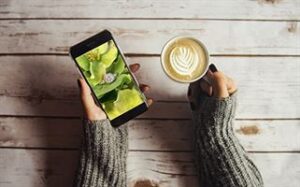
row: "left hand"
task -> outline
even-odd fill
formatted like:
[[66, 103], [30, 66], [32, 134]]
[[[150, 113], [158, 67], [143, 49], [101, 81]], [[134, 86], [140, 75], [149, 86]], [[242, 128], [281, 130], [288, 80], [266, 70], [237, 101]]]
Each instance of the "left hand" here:
[[[90, 89], [86, 82], [83, 78], [79, 78], [78, 80], [78, 84], [80, 88], [80, 96], [82, 104], [84, 111], [84, 116], [89, 120], [102, 120], [107, 118], [106, 114], [105, 113], [95, 102]], [[140, 65], [138, 64], [133, 64], [129, 66], [132, 73], [133, 71], [133, 73], [137, 72], [140, 67]], [[142, 92], [145, 92], [149, 90], [150, 88], [149, 86], [144, 84], [140, 84], [140, 88]], [[148, 106], [149, 104], [150, 106], [153, 102], [153, 100], [151, 99], [147, 99]]]

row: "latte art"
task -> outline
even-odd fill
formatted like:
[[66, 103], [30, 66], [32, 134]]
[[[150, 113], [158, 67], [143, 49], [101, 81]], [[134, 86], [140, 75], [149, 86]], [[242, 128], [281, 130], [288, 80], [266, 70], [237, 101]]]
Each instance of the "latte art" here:
[[199, 62], [199, 59], [197, 54], [194, 48], [190, 47], [176, 47], [171, 51], [170, 55], [169, 60], [170, 58], [170, 63], [175, 72], [182, 75], [191, 75], [195, 70], [196, 69]]
[[208, 68], [208, 60], [209, 56], [205, 47], [201, 42], [191, 37], [176, 37], [168, 42], [164, 47], [162, 52], [161, 59], [162, 65], [165, 72], [169, 77], [176, 81], [185, 83], [192, 82], [199, 79], [204, 76]]

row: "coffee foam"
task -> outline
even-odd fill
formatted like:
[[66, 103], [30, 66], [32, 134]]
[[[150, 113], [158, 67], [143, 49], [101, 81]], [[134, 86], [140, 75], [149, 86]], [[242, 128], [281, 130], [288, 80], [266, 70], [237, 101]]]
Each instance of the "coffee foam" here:
[[194, 72], [197, 67], [197, 64], [199, 60], [199, 58], [196, 51], [195, 52], [195, 48], [188, 46], [178, 46], [180, 47], [175, 47], [171, 52], [169, 57], [171, 66], [174, 70], [176, 72], [179, 74], [184, 75], [191, 75], [193, 71]]
[[162, 56], [162, 61], [165, 72], [172, 78], [178, 81], [183, 82], [188, 82], [194, 80], [203, 75], [207, 67], [208, 61], [208, 55], [205, 48], [196, 40], [192, 38], [180, 38], [172, 40], [168, 43], [164, 49]]

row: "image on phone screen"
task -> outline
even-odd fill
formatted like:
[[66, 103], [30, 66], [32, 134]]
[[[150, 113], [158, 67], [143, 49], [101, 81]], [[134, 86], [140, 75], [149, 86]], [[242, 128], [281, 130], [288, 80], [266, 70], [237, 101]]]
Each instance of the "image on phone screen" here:
[[139, 91], [138, 87], [130, 73], [123, 59], [123, 58], [113, 40], [110, 40], [97, 47], [75, 58], [75, 60], [87, 81], [94, 93], [97, 99], [110, 120], [112, 120], [118, 117], [143, 103], [144, 103], [144, 95]]

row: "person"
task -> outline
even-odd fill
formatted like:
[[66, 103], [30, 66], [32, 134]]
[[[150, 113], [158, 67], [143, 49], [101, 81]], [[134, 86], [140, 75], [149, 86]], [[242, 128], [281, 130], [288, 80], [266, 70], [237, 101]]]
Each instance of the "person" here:
[[[255, 165], [250, 159], [234, 134], [232, 126], [237, 103], [236, 98], [237, 89], [233, 80], [216, 69], [215, 65], [211, 64], [207, 76], [210, 83], [202, 79], [190, 84], [188, 90], [188, 96], [193, 118], [195, 158], [200, 187], [213, 187], [218, 186], [223, 187], [259, 187], [263, 186], [262, 176]], [[81, 99], [84, 110], [83, 126], [84, 132], [84, 136], [77, 173], [74, 182], [74, 186], [79, 187], [127, 187], [127, 182], [126, 164], [128, 149], [128, 132], [127, 125], [123, 125], [117, 128], [111, 126], [105, 114], [95, 103], [91, 94], [91, 90], [83, 79], [79, 79], [78, 83], [81, 91]], [[132, 72], [136, 72], [139, 68], [139, 64], [132, 64], [130, 68]], [[150, 87], [146, 85], [142, 85], [140, 90], [145, 91]], [[153, 100], [149, 99], [147, 103], [151, 104]]]

